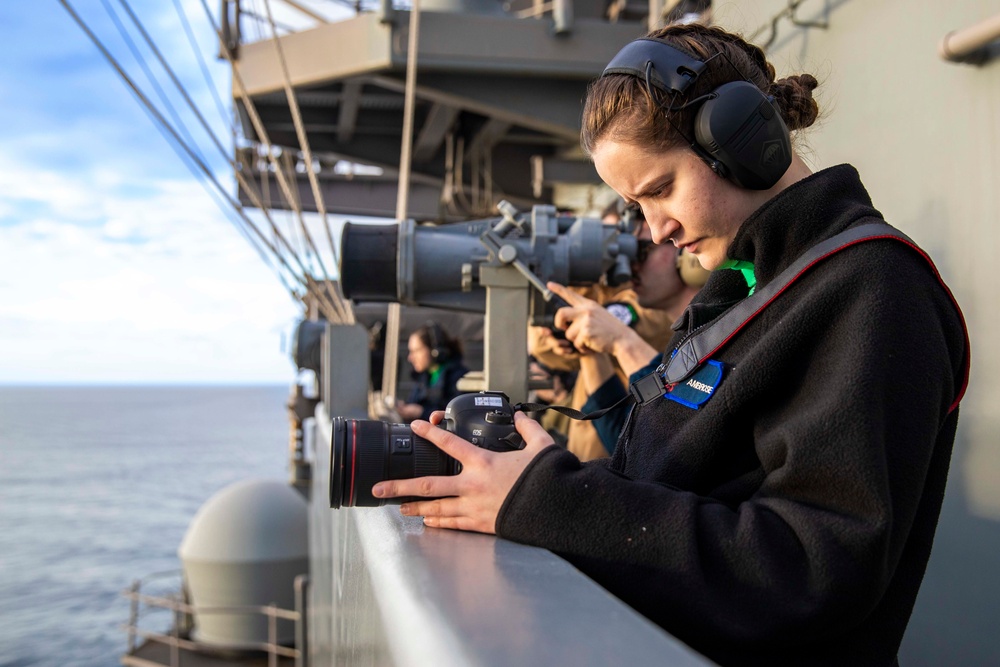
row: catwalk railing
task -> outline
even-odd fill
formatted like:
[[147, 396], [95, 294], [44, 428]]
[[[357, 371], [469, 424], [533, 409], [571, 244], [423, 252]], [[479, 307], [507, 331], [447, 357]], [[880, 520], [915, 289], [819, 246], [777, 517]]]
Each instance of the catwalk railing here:
[[[165, 577], [180, 577], [179, 570], [151, 575], [137, 580], [121, 594], [130, 601], [130, 620], [122, 628], [128, 635], [127, 649], [121, 660], [122, 664], [137, 667], [157, 667], [161, 666], [180, 667], [183, 663], [192, 664], [192, 657], [203, 656], [196, 664], [206, 664], [207, 656], [218, 654], [219, 648], [216, 644], [191, 640], [189, 631], [195, 617], [215, 614], [229, 616], [261, 615], [267, 618], [268, 642], [241, 643], [240, 652], [256, 651], [266, 655], [268, 667], [276, 667], [280, 664], [288, 664], [287, 659], [294, 659], [296, 667], [305, 665], [304, 614], [301, 610], [307, 577], [298, 577], [295, 581], [297, 610], [282, 609], [275, 605], [229, 606], [194, 606], [186, 603], [180, 593], [151, 595], [142, 592], [144, 584]], [[167, 632], [154, 631], [141, 627], [142, 619], [154, 612], [170, 612], [172, 622]], [[289, 647], [277, 643], [277, 626], [279, 618], [294, 622], [296, 629], [296, 646]], [[156, 650], [156, 646], [167, 647], [166, 651]]]

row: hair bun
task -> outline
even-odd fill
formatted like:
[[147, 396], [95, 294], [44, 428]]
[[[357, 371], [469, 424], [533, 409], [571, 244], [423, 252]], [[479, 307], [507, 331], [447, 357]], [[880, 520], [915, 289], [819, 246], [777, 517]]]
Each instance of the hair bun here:
[[808, 127], [814, 123], [819, 114], [819, 106], [812, 96], [812, 92], [819, 84], [816, 78], [809, 74], [800, 74], [786, 77], [777, 81], [771, 86], [770, 93], [775, 97], [781, 113], [788, 127], [792, 131]]

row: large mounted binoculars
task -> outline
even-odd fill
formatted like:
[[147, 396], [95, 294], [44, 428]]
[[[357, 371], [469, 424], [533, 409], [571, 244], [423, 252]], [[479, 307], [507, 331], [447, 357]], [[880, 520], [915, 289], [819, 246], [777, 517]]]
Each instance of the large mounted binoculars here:
[[534, 206], [529, 217], [519, 213], [507, 202], [500, 202], [501, 217], [435, 226], [419, 226], [407, 219], [398, 225], [344, 224], [341, 246], [340, 277], [344, 295], [355, 301], [392, 302], [474, 312], [485, 312], [487, 279], [482, 273], [483, 267], [511, 267], [538, 290], [533, 295], [531, 313], [537, 319], [544, 309], [538, 298], [548, 302], [552, 297], [544, 282], [553, 281], [568, 285], [583, 285], [599, 282], [604, 276], [610, 285], [622, 284], [631, 278], [630, 265], [637, 255], [637, 241], [624, 225], [605, 225], [600, 220], [559, 214], [553, 206]]

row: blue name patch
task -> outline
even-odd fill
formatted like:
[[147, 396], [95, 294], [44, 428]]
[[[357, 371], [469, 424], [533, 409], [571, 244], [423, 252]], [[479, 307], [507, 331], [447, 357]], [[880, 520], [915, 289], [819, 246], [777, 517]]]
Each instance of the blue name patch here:
[[693, 409], [697, 409], [711, 397], [721, 381], [723, 374], [723, 363], [713, 360], [708, 360], [689, 378], [675, 385], [672, 390], [665, 394], [665, 398], [669, 399]]

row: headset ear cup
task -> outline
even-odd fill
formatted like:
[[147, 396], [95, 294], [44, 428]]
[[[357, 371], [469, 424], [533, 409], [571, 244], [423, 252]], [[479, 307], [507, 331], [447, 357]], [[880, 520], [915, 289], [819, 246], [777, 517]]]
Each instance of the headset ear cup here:
[[686, 285], [695, 288], [701, 288], [707, 281], [711, 272], [703, 268], [698, 258], [694, 255], [683, 250], [678, 253], [676, 262], [677, 270], [681, 280]]
[[433, 322], [428, 322], [426, 326], [430, 341], [431, 358], [441, 363], [448, 358], [449, 352], [447, 348], [444, 344], [446, 339], [444, 332], [439, 325]]
[[791, 150], [789, 133], [780, 114], [771, 101], [758, 87], [746, 81], [734, 81], [722, 85], [714, 91], [715, 97], [706, 101], [699, 109], [695, 119], [695, 139], [699, 148], [707, 153], [710, 159], [718, 160], [726, 169], [728, 178], [737, 185], [748, 189], [765, 190], [775, 185], [791, 164]]

